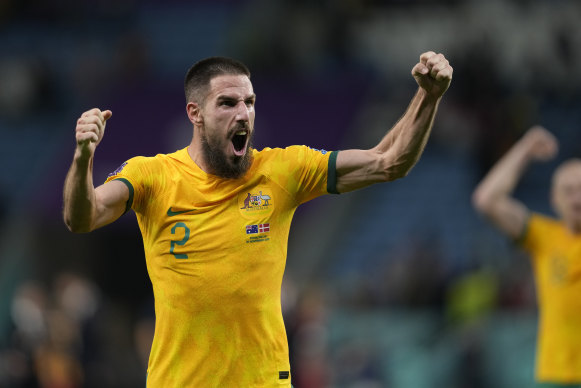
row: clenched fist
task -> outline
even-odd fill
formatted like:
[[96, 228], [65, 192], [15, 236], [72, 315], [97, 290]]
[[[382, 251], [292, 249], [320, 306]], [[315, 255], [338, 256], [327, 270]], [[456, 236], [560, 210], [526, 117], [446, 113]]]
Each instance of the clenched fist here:
[[527, 154], [532, 160], [546, 161], [555, 157], [558, 152], [558, 142], [554, 135], [544, 128], [540, 126], [534, 126], [527, 131], [520, 141], [527, 150]]
[[420, 55], [420, 60], [413, 68], [411, 72], [418, 85], [430, 95], [437, 98], [442, 96], [448, 88], [452, 79], [453, 69], [443, 54], [437, 54], [432, 51], [428, 51]]
[[103, 138], [106, 124], [106, 121], [112, 116], [112, 112], [108, 110], [101, 111], [99, 108], [94, 108], [83, 113], [77, 122], [76, 129], [76, 133], [77, 151], [81, 153], [84, 156], [92, 156], [97, 146]]

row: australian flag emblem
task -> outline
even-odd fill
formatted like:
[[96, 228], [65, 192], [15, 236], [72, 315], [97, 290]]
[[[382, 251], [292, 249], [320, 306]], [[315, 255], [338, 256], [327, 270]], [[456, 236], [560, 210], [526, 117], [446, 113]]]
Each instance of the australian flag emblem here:
[[270, 231], [270, 225], [271, 224], [267, 223], [265, 224], [251, 225], [247, 225], [246, 228], [246, 234], [254, 234], [265, 233]]
[[258, 234], [258, 225], [247, 225], [246, 228], [246, 234]]

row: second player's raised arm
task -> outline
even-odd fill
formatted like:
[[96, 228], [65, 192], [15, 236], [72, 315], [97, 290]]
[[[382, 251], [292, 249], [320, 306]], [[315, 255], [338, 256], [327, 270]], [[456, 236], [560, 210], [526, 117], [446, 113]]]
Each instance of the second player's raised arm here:
[[539, 127], [533, 127], [496, 163], [477, 186], [473, 192], [472, 201], [476, 210], [485, 216], [502, 232], [513, 239], [520, 238], [526, 225], [530, 211], [523, 203], [513, 197], [513, 193], [524, 172], [531, 162], [535, 160], [547, 160], [555, 156], [559, 146], [553, 135], [543, 128]]
[[337, 178], [337, 191], [346, 192], [361, 188], [376, 183], [394, 180], [405, 176], [420, 158], [429, 137], [437, 109], [442, 96], [449, 86], [452, 78], [452, 69], [448, 62], [443, 55], [427, 52], [420, 57], [420, 62], [413, 67], [412, 74], [418, 83], [419, 88], [401, 119], [394, 126], [383, 138], [376, 147], [369, 150], [348, 150], [339, 152], [336, 160]]
[[526, 150], [521, 144], [517, 144], [502, 158], [492, 168], [474, 190], [472, 197], [473, 206], [476, 210], [487, 218], [501, 231], [512, 239], [516, 239], [521, 236], [527, 222], [529, 211], [525, 205], [513, 197], [512, 194], [529, 161]]

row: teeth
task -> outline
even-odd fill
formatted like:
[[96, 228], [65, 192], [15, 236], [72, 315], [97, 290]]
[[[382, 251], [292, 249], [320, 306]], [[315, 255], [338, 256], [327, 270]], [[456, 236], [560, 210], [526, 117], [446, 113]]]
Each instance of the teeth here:
[[234, 134], [239, 135], [245, 136], [247, 133], [247, 131], [245, 130], [241, 130], [239, 131], [238, 131]]

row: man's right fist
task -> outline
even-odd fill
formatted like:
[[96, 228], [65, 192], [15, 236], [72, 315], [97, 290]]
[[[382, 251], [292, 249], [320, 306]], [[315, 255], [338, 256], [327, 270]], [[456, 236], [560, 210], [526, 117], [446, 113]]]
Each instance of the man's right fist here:
[[94, 108], [83, 113], [77, 122], [76, 131], [76, 137], [77, 147], [80, 151], [85, 152], [94, 153], [96, 147], [103, 138], [106, 122], [112, 115], [111, 110], [106, 110], [102, 111], [98, 108]]

